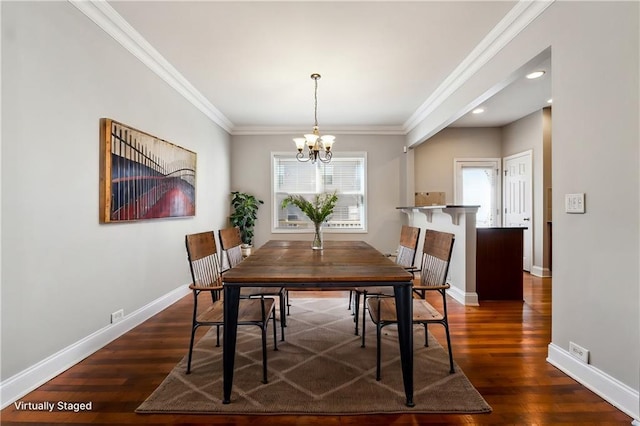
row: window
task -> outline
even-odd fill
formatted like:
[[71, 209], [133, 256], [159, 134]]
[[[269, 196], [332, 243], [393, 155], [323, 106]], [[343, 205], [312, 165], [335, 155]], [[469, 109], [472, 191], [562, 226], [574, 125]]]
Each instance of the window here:
[[319, 162], [315, 164], [299, 162], [294, 155], [287, 153], [272, 153], [272, 189], [273, 193], [272, 232], [313, 232], [313, 224], [296, 206], [290, 206], [285, 209], [280, 208], [282, 201], [287, 195], [294, 194], [301, 195], [311, 200], [316, 194], [336, 191], [339, 197], [333, 214], [324, 226], [325, 230], [331, 232], [366, 232], [366, 153], [334, 153], [331, 162], [327, 164]]
[[498, 191], [500, 175], [499, 159], [454, 159], [454, 165], [455, 175], [454, 179], [455, 185], [455, 203], [465, 205], [480, 205], [476, 217], [476, 227], [485, 227], [498, 226], [500, 215]]

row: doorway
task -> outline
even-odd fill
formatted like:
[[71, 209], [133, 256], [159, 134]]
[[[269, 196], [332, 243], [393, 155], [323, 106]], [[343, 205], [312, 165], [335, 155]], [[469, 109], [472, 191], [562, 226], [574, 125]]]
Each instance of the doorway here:
[[454, 203], [461, 205], [476, 205], [480, 206], [476, 215], [476, 227], [491, 227], [500, 226], [501, 220], [499, 201], [500, 176], [500, 159], [494, 158], [461, 159], [457, 158], [454, 161]]

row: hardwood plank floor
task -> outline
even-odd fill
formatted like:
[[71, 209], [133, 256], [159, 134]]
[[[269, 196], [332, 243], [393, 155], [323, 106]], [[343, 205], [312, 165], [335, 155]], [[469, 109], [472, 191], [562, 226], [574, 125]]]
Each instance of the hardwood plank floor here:
[[[85, 412], [44, 412], [17, 410], [13, 404], [1, 411], [1, 425], [22, 424], [77, 424], [236, 425], [266, 426], [275, 425], [409, 425], [432, 424], [553, 425], [630, 425], [632, 419], [546, 362], [547, 348], [551, 333], [551, 279], [542, 279], [525, 274], [524, 302], [483, 302], [481, 307], [465, 307], [452, 300], [448, 303], [455, 360], [493, 409], [491, 414], [465, 415], [442, 415], [276, 416], [162, 415], [138, 415], [133, 411], [155, 389], [174, 366], [187, 352], [190, 324], [191, 296], [186, 297], [39, 388], [19, 400], [25, 402], [83, 401], [92, 403], [92, 410]], [[347, 307], [347, 292], [292, 292], [292, 314], [295, 314], [295, 297], [343, 297]], [[442, 327], [432, 326], [430, 330], [443, 342]], [[430, 300], [437, 307], [438, 299]]]

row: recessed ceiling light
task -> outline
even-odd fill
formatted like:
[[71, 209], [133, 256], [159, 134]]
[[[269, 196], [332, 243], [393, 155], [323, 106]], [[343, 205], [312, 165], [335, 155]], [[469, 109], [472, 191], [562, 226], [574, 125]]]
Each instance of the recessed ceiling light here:
[[482, 108], [477, 108], [472, 111], [473, 114], [479, 114], [484, 112], [485, 110]]
[[547, 102], [548, 104], [552, 104], [552, 99], [548, 99]]
[[531, 79], [535, 79], [540, 77], [545, 74], [545, 71], [541, 70], [537, 71], [535, 71], [526, 75], [526, 78]]

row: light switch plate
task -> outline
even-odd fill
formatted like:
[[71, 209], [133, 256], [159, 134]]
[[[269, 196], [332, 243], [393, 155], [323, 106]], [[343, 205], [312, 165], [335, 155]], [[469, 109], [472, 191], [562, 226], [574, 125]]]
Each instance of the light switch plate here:
[[573, 194], [565, 194], [565, 212], [570, 213], [585, 214], [585, 193], [575, 193]]

